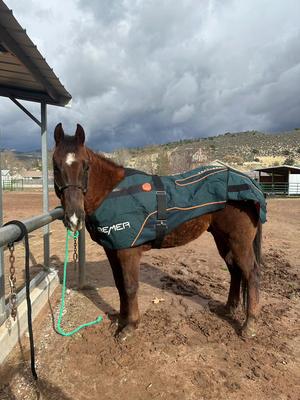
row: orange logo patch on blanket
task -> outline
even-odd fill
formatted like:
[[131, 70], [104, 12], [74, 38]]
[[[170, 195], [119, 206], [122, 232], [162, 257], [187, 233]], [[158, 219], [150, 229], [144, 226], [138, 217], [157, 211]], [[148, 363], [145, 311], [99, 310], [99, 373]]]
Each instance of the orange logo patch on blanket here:
[[152, 185], [149, 183], [144, 183], [142, 186], [142, 190], [146, 192], [150, 192], [152, 189]]

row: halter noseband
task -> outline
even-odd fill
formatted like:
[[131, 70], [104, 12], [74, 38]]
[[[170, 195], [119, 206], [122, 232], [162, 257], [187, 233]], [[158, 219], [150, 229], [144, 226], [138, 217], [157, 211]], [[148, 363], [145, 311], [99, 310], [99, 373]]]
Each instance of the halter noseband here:
[[72, 184], [67, 184], [63, 186], [60, 186], [56, 184], [58, 183], [55, 183], [56, 185], [59, 193], [63, 193], [64, 191], [65, 190], [70, 187], [74, 187], [79, 189], [84, 193], [82, 194], [86, 194], [87, 190], [87, 187], [86, 186], [84, 187], [80, 185]]
[[82, 185], [67, 183], [65, 185], [61, 186], [54, 180], [54, 184], [58, 194], [59, 194], [59, 197], [63, 194], [64, 190], [68, 189], [69, 187], [73, 187], [81, 190], [84, 195], [86, 194], [88, 187], [88, 169], [87, 169], [85, 170], [84, 171], [83, 180], [83, 184]]

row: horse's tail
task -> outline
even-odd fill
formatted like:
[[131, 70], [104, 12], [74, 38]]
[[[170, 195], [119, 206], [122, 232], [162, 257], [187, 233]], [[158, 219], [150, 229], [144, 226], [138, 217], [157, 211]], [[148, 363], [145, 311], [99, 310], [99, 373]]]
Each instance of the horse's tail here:
[[244, 276], [242, 276], [242, 289], [243, 305], [243, 309], [246, 314], [247, 308], [247, 299], [248, 287], [248, 283]]
[[[254, 267], [258, 269], [258, 273], [260, 273], [260, 268], [262, 257], [262, 224], [260, 220], [258, 222], [256, 234], [253, 243], [253, 248], [255, 256], [256, 261], [256, 265]], [[247, 306], [247, 301], [248, 283], [244, 276], [242, 278], [242, 287], [243, 303], [243, 307], [246, 312]]]
[[258, 222], [256, 235], [253, 242], [253, 247], [256, 259], [256, 261], [258, 269], [260, 269], [261, 262], [262, 256], [262, 250], [261, 252], [262, 246], [262, 224], [260, 220]]

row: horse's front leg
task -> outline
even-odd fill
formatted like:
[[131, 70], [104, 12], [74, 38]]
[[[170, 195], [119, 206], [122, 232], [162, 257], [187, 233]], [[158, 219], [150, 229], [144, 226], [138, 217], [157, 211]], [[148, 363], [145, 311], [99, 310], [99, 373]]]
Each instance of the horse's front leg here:
[[105, 249], [107, 255], [111, 265], [117, 289], [118, 289], [120, 300], [120, 311], [118, 332], [123, 332], [119, 334], [124, 338], [136, 328], [137, 328], [140, 318], [137, 295], [139, 283], [140, 260], [142, 253], [141, 249], [137, 248], [116, 250]]

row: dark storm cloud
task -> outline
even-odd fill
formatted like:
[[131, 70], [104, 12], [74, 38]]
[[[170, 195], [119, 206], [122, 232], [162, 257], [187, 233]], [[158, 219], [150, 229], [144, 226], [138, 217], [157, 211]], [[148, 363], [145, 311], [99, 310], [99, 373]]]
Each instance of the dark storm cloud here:
[[[73, 96], [72, 110], [51, 107], [49, 111], [49, 126], [51, 131], [57, 121], [63, 121], [68, 131], [74, 131], [76, 122], [80, 122], [86, 129], [90, 144], [97, 149], [110, 150], [114, 148], [164, 142], [190, 137], [210, 135], [230, 131], [253, 129], [272, 131], [289, 129], [300, 125], [298, 88], [300, 84], [300, 31], [299, 26], [300, 4], [299, 0], [249, 0], [245, 1], [187, 0], [176, 2], [169, 0], [91, 0], [39, 2], [35, 0], [20, 2], [16, 0], [7, 1], [18, 18]], [[10, 135], [12, 143], [19, 142], [19, 126], [17, 122], [21, 117], [10, 110], [3, 109], [1, 101], [0, 111], [5, 117], [5, 131], [14, 133]], [[25, 139], [34, 129], [21, 123]]]

